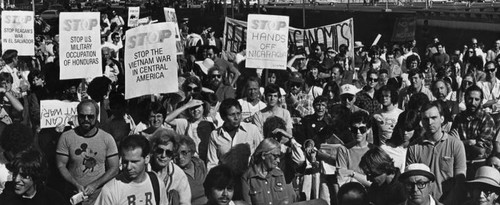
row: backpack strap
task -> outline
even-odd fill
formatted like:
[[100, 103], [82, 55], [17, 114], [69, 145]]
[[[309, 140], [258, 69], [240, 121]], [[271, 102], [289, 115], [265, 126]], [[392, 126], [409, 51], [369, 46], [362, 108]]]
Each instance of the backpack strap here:
[[160, 205], [160, 194], [159, 181], [155, 173], [151, 172], [147, 172], [148, 175], [151, 181], [151, 185], [152, 183], [155, 199], [156, 205]]

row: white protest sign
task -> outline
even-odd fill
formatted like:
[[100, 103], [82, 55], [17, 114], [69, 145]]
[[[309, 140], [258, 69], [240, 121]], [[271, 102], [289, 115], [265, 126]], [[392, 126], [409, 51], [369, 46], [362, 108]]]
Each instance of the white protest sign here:
[[126, 31], [125, 54], [125, 98], [128, 99], [144, 95], [153, 94], [174, 92], [178, 92], [177, 63], [175, 40], [175, 23], [169, 22], [150, 24], [130, 29]]
[[140, 14], [140, 7], [129, 7], [128, 12], [128, 27], [134, 27], [138, 26], [138, 22]]
[[60, 16], [59, 26], [60, 42], [59, 46], [60, 68], [60, 79], [67, 79], [90, 78], [102, 76], [101, 49], [100, 26], [100, 12], [62, 12]]
[[67, 102], [56, 100], [41, 100], [40, 103], [40, 124], [41, 128], [48, 128], [55, 127], [59, 124], [64, 124], [66, 127], [70, 121], [74, 123], [77, 122], [77, 106], [79, 102]]
[[253, 68], [282, 69], [282, 70], [286, 69], [287, 60], [288, 40], [289, 16], [265, 15], [250, 14], [252, 15], [248, 15], [247, 36], [246, 67]]
[[2, 11], [1, 17], [2, 19], [1, 25], [2, 33], [1, 31], [2, 43], [2, 53], [9, 49], [14, 49], [18, 51], [18, 55], [34, 55], [34, 13], [31, 11]]
[[181, 40], [180, 31], [178, 24], [178, 22], [175, 10], [174, 8], [170, 8], [164, 7], [164, 13], [166, 22], [174, 22], [175, 24], [175, 36], [177, 41], [176, 43], [177, 53], [178, 55], [182, 55], [184, 52], [184, 45]]

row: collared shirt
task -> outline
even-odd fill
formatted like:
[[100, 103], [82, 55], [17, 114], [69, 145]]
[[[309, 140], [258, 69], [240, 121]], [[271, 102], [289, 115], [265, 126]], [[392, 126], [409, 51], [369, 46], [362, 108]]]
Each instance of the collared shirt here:
[[[430, 197], [429, 205], [442, 205], [442, 203], [438, 202], [436, 202], [432, 196], [428, 196]], [[405, 201], [405, 202], [400, 205], [409, 205], [408, 200]]]
[[471, 139], [476, 140], [476, 145], [473, 147], [484, 149], [485, 151], [482, 156], [478, 156], [478, 153], [467, 153], [467, 159], [486, 158], [491, 152], [493, 145], [493, 137], [495, 133], [495, 123], [492, 117], [482, 109], [478, 109], [477, 112], [472, 115], [468, 115], [466, 112], [462, 112], [457, 115], [454, 120], [450, 133], [456, 133], [461, 140], [469, 140]]
[[451, 183], [454, 177], [461, 174], [466, 175], [466, 164], [465, 149], [463, 143], [457, 138], [453, 137], [448, 134], [443, 132], [441, 139], [436, 142], [428, 140], [424, 137], [417, 140], [408, 147], [406, 158], [406, 164], [409, 165], [415, 163], [422, 163], [430, 166], [430, 171], [436, 176], [435, 185], [431, 189], [434, 198], [440, 201], [444, 201], [453, 188], [454, 183]]
[[423, 93], [427, 95], [430, 101], [434, 101], [436, 100], [432, 93], [429, 89], [422, 85], [420, 91], [415, 91], [415, 89], [411, 86], [407, 87], [402, 89], [399, 95], [398, 103], [400, 109], [405, 110], [407, 106], [411, 96], [416, 93]]
[[323, 119], [319, 120], [316, 114], [312, 114], [312, 115], [305, 116], [302, 120], [303, 127], [304, 129], [305, 139], [312, 139], [314, 140], [316, 144], [320, 144], [318, 133], [325, 128], [330, 125], [334, 121], [326, 114], [321, 118]]
[[263, 137], [255, 125], [248, 123], [241, 122], [239, 127], [237, 129], [236, 133], [233, 138], [222, 126], [212, 132], [209, 141], [207, 159], [208, 159], [207, 168], [209, 170], [219, 164], [230, 164], [235, 170], [244, 171], [248, 166], [249, 158], [263, 139]]
[[494, 84], [488, 81], [481, 81], [477, 82], [477, 86], [481, 88], [483, 92], [484, 96], [482, 104], [486, 103], [489, 100], [494, 100], [499, 98], [500, 96], [500, 81], [497, 77]]
[[381, 109], [381, 106], [379, 102], [374, 98], [370, 97], [370, 95], [364, 90], [362, 91], [361, 91], [356, 94], [356, 98], [355, 105], [361, 108], [362, 109], [366, 110], [371, 114], [372, 114]]
[[242, 177], [242, 189], [243, 199], [250, 204], [255, 205], [292, 204], [294, 197], [294, 192], [293, 188], [290, 184], [286, 184], [283, 172], [279, 168], [275, 168], [267, 173], [268, 174], [264, 177], [260, 175], [258, 169], [259, 169], [257, 165], [253, 165], [252, 167], [248, 169]]
[[184, 170], [185, 175], [186, 174], [191, 190], [192, 197], [191, 198], [191, 204], [196, 205], [201, 205], [206, 203], [207, 199], [205, 195], [205, 191], [203, 185], [204, 182], [207, 174], [207, 170], [205, 165], [203, 161], [202, 160], [198, 158], [193, 156], [191, 161], [192, 165], [193, 173], [187, 172], [189, 171]]

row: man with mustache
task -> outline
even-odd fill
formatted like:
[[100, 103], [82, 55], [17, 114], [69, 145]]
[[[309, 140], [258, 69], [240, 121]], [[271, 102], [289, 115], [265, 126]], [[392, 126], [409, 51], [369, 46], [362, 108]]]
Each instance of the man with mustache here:
[[69, 197], [77, 193], [82, 193], [89, 198], [84, 200], [82, 204], [93, 204], [99, 193], [101, 187], [118, 173], [119, 162], [118, 161], [118, 150], [114, 139], [111, 135], [96, 127], [99, 114], [99, 108], [97, 104], [94, 100], [84, 100], [78, 104], [77, 109], [79, 126], [62, 134], [59, 140], [56, 151], [56, 156], [57, 166], [62, 176], [72, 187], [67, 187], [68, 193], [65, 194]]

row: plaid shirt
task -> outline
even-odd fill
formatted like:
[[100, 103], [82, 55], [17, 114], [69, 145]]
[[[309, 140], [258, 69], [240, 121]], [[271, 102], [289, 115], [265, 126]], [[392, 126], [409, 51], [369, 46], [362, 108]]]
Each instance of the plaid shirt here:
[[381, 106], [379, 102], [374, 98], [370, 97], [370, 96], [364, 89], [356, 94], [356, 98], [355, 105], [362, 109], [366, 110], [367, 111], [371, 114], [372, 114], [381, 109]]
[[[480, 109], [473, 115], [467, 115], [467, 113], [463, 112], [460, 113], [455, 117], [450, 133], [460, 138], [460, 140], [469, 140], [473, 139], [477, 141], [474, 147], [485, 149], [485, 153], [481, 155], [485, 158], [490, 154], [493, 147], [493, 140], [495, 132], [495, 123], [492, 117], [487, 113], [484, 110]], [[473, 156], [473, 153], [467, 153], [467, 159], [471, 158], [468, 156]], [[466, 152], [468, 147], [466, 146]]]
[[292, 118], [293, 117], [301, 117], [301, 118], [314, 113], [313, 105], [314, 97], [305, 93], [302, 90], [301, 92], [297, 94], [296, 101], [294, 104], [291, 99], [287, 99], [287, 106], [290, 112]]

